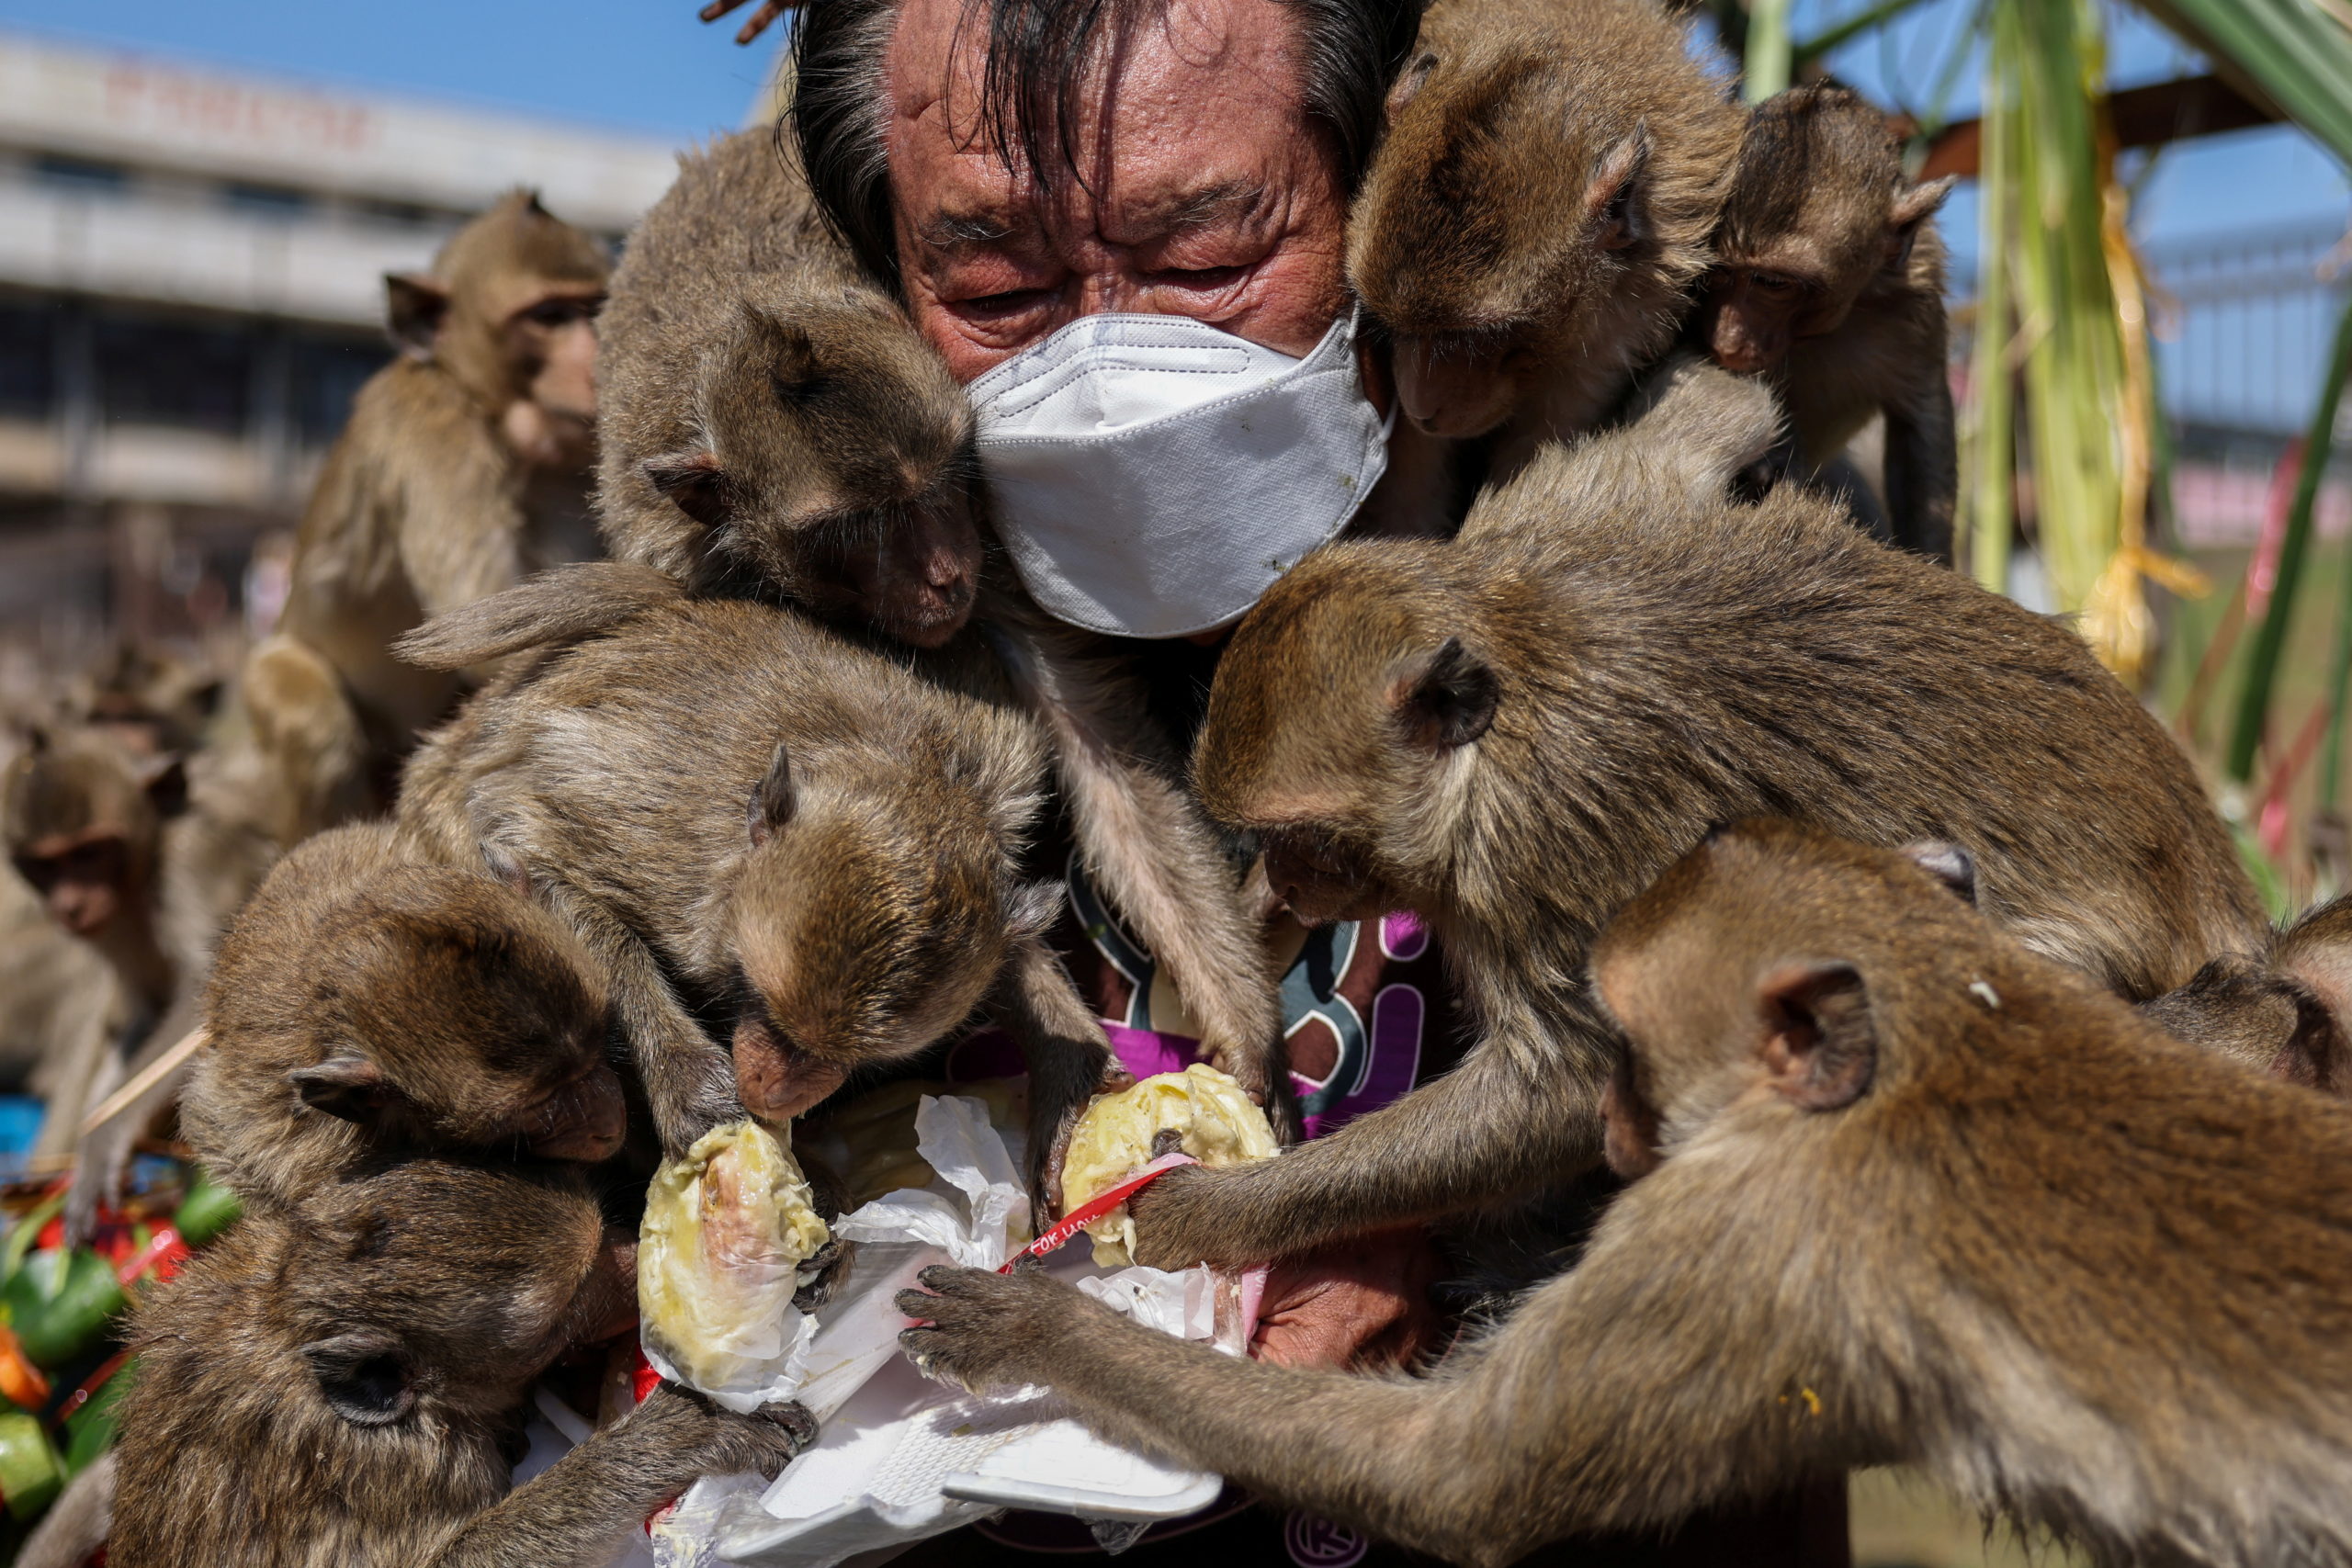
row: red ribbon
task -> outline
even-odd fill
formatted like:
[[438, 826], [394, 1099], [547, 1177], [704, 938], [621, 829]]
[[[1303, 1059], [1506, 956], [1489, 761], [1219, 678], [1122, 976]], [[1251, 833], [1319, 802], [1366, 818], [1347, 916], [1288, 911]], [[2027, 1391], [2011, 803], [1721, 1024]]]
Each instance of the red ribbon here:
[[1022, 1257], [1043, 1257], [1063, 1247], [1089, 1224], [1109, 1213], [1138, 1190], [1176, 1167], [1199, 1163], [1193, 1157], [1178, 1151], [1159, 1157], [1136, 1173], [1102, 1191], [1053, 1225], [998, 1270], [1009, 1274]]

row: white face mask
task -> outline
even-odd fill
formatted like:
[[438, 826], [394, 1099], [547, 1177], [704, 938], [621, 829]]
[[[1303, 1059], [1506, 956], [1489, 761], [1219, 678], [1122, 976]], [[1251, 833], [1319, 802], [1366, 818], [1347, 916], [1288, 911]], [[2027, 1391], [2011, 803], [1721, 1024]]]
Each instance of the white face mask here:
[[1354, 318], [1343, 316], [1305, 359], [1295, 359], [1186, 317], [1107, 313], [1081, 318], [973, 382], [967, 391], [978, 414], [978, 448], [990, 488], [995, 525], [1033, 598], [1052, 616], [1090, 630], [1139, 637], [1172, 637], [1219, 626], [1238, 617], [1305, 554], [1338, 533], [1385, 469], [1386, 424], [1363, 394], [1354, 352]]

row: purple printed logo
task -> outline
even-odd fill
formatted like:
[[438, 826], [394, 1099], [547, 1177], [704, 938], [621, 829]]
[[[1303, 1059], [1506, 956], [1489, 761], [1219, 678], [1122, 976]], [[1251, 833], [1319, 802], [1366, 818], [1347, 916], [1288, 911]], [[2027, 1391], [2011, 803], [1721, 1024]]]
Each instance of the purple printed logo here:
[[1285, 1517], [1283, 1543], [1290, 1557], [1301, 1568], [1350, 1568], [1367, 1555], [1369, 1541], [1351, 1529], [1295, 1508]]

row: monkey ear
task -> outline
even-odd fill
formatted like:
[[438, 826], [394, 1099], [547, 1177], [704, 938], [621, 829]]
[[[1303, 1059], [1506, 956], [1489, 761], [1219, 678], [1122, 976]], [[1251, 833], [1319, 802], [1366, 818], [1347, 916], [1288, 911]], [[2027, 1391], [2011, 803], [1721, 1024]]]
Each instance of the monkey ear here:
[[1928, 217], [1940, 208], [1953, 186], [1956, 177], [1949, 175], [1911, 187], [1897, 196], [1890, 215], [1885, 266], [1891, 270], [1906, 265], [1919, 230]]
[[789, 822], [796, 807], [796, 795], [787, 747], [780, 741], [775, 748], [768, 769], [752, 791], [747, 807], [747, 829], [752, 845], [755, 848], [764, 843], [771, 835]]
[[724, 473], [715, 454], [706, 449], [647, 459], [641, 470], [656, 490], [690, 517], [707, 526], [718, 526], [725, 519]]
[[356, 1330], [302, 1346], [300, 1352], [311, 1367], [324, 1402], [337, 1416], [356, 1425], [372, 1427], [392, 1424], [409, 1414], [416, 1400], [409, 1373], [400, 1359], [398, 1340], [381, 1331]]
[[1977, 882], [1975, 862], [1968, 851], [1958, 843], [1940, 840], [1920, 840], [1903, 845], [1900, 852], [1935, 877], [1961, 899], [1973, 908], [1977, 903]]
[[1498, 704], [1498, 683], [1491, 669], [1465, 648], [1458, 637], [1450, 637], [1415, 671], [1408, 671], [1393, 687], [1395, 711], [1410, 741], [1430, 751], [1451, 750], [1480, 739], [1492, 724]]
[[1068, 891], [1066, 884], [1057, 879], [1023, 883], [1006, 899], [1005, 915], [1008, 936], [1016, 942], [1045, 935], [1057, 918]]
[[1645, 126], [1639, 126], [1602, 156], [1586, 193], [1586, 210], [1597, 218], [1596, 243], [1604, 250], [1621, 250], [1634, 246], [1646, 236], [1638, 196], [1652, 146]]
[[1387, 118], [1393, 122], [1419, 93], [1440, 59], [1435, 53], [1425, 51], [1410, 62], [1400, 73], [1386, 97], [1385, 111]]
[[387, 328], [393, 344], [403, 355], [418, 358], [429, 358], [451, 301], [447, 291], [433, 279], [417, 274], [386, 274]]
[[188, 784], [185, 756], [176, 753], [151, 761], [139, 771], [140, 786], [159, 818], [169, 818], [179, 815], [188, 805]]
[[395, 1093], [384, 1080], [380, 1067], [370, 1057], [354, 1050], [345, 1049], [336, 1051], [318, 1064], [291, 1070], [286, 1076], [306, 1106], [343, 1120], [363, 1124], [372, 1122]]
[[1760, 983], [1758, 999], [1766, 1034], [1758, 1052], [1772, 1087], [1792, 1103], [1807, 1111], [1826, 1111], [1849, 1106], [1869, 1089], [1874, 1076], [1878, 1043], [1869, 998], [1860, 974], [1850, 964], [1789, 964], [1769, 973]]

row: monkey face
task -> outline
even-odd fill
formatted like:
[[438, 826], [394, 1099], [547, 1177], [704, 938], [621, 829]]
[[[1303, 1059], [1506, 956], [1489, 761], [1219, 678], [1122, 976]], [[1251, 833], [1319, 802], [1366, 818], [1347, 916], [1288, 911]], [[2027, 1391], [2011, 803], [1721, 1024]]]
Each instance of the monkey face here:
[[733, 331], [705, 365], [704, 443], [647, 461], [642, 471], [656, 491], [709, 532], [707, 549], [828, 619], [874, 629], [913, 647], [938, 648], [962, 628], [976, 598], [982, 553], [972, 496], [977, 474], [970, 408], [933, 352], [889, 302], [857, 293], [815, 296], [794, 292], [743, 308]]
[[77, 835], [63, 835], [29, 843], [12, 858], [17, 870], [41, 897], [51, 919], [70, 933], [88, 941], [101, 937], [134, 896], [133, 885], [145, 882], [144, 870], [125, 835], [102, 829]]
[[1487, 434], [1505, 422], [1521, 399], [1520, 378], [1529, 366], [1529, 356], [1514, 348], [1511, 333], [1458, 333], [1399, 336], [1395, 346], [1394, 372], [1398, 398], [1407, 415], [1423, 432], [1444, 438], [1467, 439]]
[[1265, 830], [1261, 836], [1268, 884], [1300, 922], [1312, 926], [1337, 920], [1369, 920], [1403, 906], [1401, 902], [1369, 868], [1368, 857], [1317, 829], [1294, 826]]

